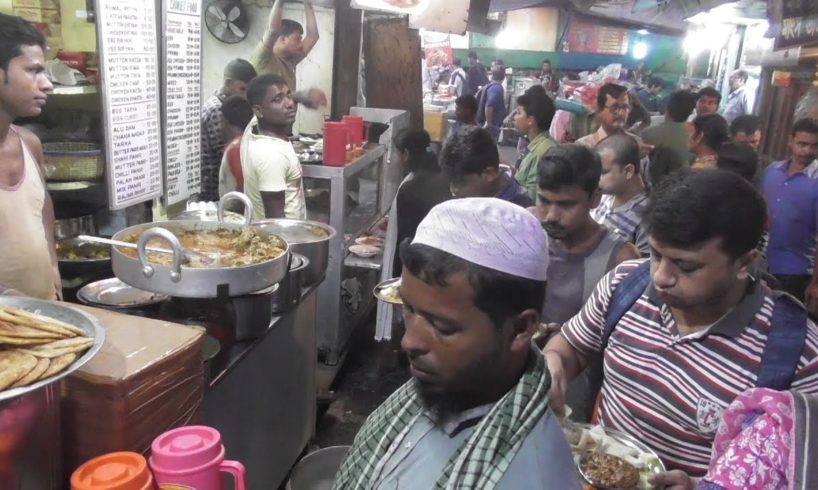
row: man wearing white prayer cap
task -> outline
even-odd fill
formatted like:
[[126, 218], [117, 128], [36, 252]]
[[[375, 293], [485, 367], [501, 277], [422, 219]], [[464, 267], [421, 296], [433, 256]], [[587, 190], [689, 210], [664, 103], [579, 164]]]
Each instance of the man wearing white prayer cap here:
[[495, 198], [466, 198], [437, 204], [420, 224], [412, 242], [401, 244], [403, 267], [401, 291], [406, 329], [401, 345], [409, 359], [412, 378], [368, 417], [336, 478], [334, 489], [393, 488], [426, 490], [432, 488], [579, 489], [579, 480], [569, 447], [556, 417], [546, 406], [550, 377], [537, 350], [532, 348], [531, 337], [538, 324], [546, 284], [548, 264], [547, 239], [538, 220], [520, 206]]

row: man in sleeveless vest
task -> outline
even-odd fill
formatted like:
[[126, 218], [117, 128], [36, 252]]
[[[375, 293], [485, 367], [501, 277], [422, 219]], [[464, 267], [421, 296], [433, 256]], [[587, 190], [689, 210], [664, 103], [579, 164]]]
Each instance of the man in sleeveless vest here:
[[18, 118], [40, 115], [52, 86], [44, 74], [44, 53], [46, 49], [44, 36], [30, 24], [21, 18], [0, 14], [0, 251], [0, 294], [21, 294], [43, 299], [61, 299], [61, 289], [54, 242], [54, 214], [52, 202], [45, 187], [42, 169], [43, 151], [39, 140], [33, 133], [11, 124]]
[[[609, 271], [624, 261], [639, 258], [638, 249], [623, 238], [598, 223], [591, 217], [590, 210], [597, 206], [600, 200], [599, 184], [601, 172], [600, 157], [592, 150], [579, 144], [567, 144], [554, 147], [547, 151], [538, 164], [538, 203], [532, 210], [548, 235], [549, 267], [549, 281], [546, 292], [542, 318], [545, 323], [560, 325], [578, 313], [600, 279]], [[593, 404], [586, 377], [579, 377], [569, 389], [568, 403], [573, 410], [574, 420], [589, 420]]]

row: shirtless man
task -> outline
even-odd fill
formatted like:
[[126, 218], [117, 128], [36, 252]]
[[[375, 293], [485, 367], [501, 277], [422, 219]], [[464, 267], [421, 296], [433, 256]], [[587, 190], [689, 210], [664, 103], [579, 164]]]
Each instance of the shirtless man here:
[[46, 49], [44, 36], [30, 24], [21, 18], [0, 14], [0, 251], [0, 293], [16, 293], [44, 299], [61, 299], [62, 294], [54, 241], [54, 212], [52, 202], [46, 190], [42, 168], [43, 154], [41, 142], [33, 133], [11, 124], [18, 118], [40, 115], [52, 86], [44, 74], [44, 53]]

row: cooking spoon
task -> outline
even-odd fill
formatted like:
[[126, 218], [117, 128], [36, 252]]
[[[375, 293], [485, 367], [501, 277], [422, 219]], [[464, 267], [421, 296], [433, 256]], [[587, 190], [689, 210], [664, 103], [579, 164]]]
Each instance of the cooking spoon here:
[[[198, 261], [205, 265], [209, 265], [213, 264], [219, 260], [218, 254], [209, 254], [188, 250], [182, 250], [183, 259], [188, 263], [194, 261]], [[128, 242], [86, 235], [81, 235], [77, 238], [82, 241], [92, 242], [133, 249], [137, 249], [137, 244]], [[145, 251], [169, 254], [173, 254], [172, 250], [159, 247], [147, 246]]]

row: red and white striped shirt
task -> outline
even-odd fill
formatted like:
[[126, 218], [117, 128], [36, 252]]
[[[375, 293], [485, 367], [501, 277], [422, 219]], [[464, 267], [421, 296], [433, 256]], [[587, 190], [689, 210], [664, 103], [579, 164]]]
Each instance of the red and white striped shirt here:
[[[772, 290], [760, 284], [753, 284], [747, 295], [727, 315], [705, 331], [680, 337], [669, 307], [659, 300], [652, 284], [621, 319], [610, 338], [604, 353], [604, 378], [599, 416], [602, 425], [626, 432], [654, 449], [669, 469], [681, 469], [693, 476], [703, 476], [707, 471], [713, 440], [723, 411], [739, 394], [755, 386], [774, 306]], [[582, 310], [563, 327], [562, 333], [569, 343], [584, 356], [600, 352], [606, 313], [612, 292], [625, 276], [640, 264], [640, 260], [625, 262], [603, 277]], [[792, 386], [793, 390], [818, 395], [818, 326], [808, 320], [806, 343]]]

